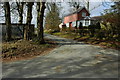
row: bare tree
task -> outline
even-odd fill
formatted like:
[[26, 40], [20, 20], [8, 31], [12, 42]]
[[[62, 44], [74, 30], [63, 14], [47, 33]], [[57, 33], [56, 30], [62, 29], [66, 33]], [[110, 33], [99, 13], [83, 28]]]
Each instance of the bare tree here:
[[19, 15], [19, 23], [22, 24], [23, 20], [23, 10], [25, 2], [16, 2], [17, 6], [17, 8]]
[[27, 24], [25, 27], [24, 32], [24, 40], [29, 40], [30, 38], [30, 33], [31, 35], [30, 31], [30, 27], [32, 19], [32, 7], [34, 4], [34, 2], [28, 2], [27, 5], [28, 8], [27, 13], [26, 25]]
[[81, 2], [69, 2], [69, 4], [72, 8], [73, 6], [73, 11], [75, 11], [81, 7]]
[[44, 36], [43, 31], [44, 33], [43, 28], [43, 22], [44, 12], [46, 7], [45, 6], [45, 2], [38, 2], [37, 5], [37, 12], [38, 10], [37, 19], [37, 24], [38, 32], [38, 36], [37, 34], [39, 44], [41, 44], [45, 43], [44, 38]]
[[69, 4], [72, 8], [73, 6], [73, 11], [75, 11], [81, 7], [83, 7], [83, 6], [87, 8], [89, 12], [90, 2], [90, 0], [85, 0], [82, 2], [69, 2]]
[[[16, 6], [17, 7], [16, 10], [17, 10], [19, 17], [19, 21], [18, 22], [19, 22], [19, 24], [22, 24], [23, 23], [23, 12], [24, 10], [23, 10], [24, 9], [24, 6], [26, 3], [25, 2], [20, 2], [19, 0], [18, 1], [16, 0]], [[24, 34], [24, 30], [23, 31], [18, 27], [19, 30], [23, 36], [23, 37], [25, 36], [23, 35]], [[23, 29], [24, 29], [24, 28]]]
[[7, 41], [10, 41], [11, 39], [11, 21], [10, 8], [9, 2], [4, 2], [5, 15], [6, 30], [8, 32], [6, 33], [7, 39]]

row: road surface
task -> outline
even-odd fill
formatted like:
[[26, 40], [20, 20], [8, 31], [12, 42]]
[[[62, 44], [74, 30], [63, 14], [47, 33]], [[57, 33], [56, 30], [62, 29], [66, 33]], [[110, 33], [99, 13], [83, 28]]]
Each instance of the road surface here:
[[73, 40], [62, 38], [47, 34], [45, 37], [57, 42], [59, 45], [59, 46], [47, 54], [42, 56], [38, 56], [32, 59], [27, 60], [17, 61], [9, 63], [3, 63], [2, 68], [3, 72], [2, 73], [2, 77], [5, 78], [117, 78], [118, 76], [118, 54], [120, 51], [115, 50], [111, 49], [105, 49], [98, 46], [91, 45], [82, 43], [83, 42], [78, 42]]

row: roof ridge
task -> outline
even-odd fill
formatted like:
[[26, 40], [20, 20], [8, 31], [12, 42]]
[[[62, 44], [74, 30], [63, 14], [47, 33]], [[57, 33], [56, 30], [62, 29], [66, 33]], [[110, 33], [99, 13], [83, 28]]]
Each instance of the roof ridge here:
[[86, 6], [82, 7], [73, 12], [66, 15], [64, 17], [71, 15], [75, 13], [81, 12], [80, 11], [84, 8], [88, 11], [89, 14], [89, 12], [85, 7]]

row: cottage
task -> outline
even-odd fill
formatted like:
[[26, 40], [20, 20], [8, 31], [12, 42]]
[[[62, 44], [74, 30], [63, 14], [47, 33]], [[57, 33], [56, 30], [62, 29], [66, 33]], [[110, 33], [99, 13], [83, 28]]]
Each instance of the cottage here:
[[64, 17], [64, 22], [63, 23], [67, 26], [65, 27], [69, 27], [71, 29], [78, 29], [79, 28], [80, 30], [81, 26], [87, 26], [92, 25], [94, 20], [92, 20], [92, 17], [91, 19], [90, 14], [88, 10], [84, 7], [83, 7], [74, 12], [69, 14]]

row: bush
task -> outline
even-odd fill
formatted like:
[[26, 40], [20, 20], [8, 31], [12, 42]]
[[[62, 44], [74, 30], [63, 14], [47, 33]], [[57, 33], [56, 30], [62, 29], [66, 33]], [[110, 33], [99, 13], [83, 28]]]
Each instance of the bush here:
[[93, 25], [92, 25], [88, 26], [88, 27], [90, 34], [91, 37], [94, 37], [95, 31], [95, 27], [97, 26]]
[[97, 39], [102, 40], [103, 40], [104, 37], [105, 39], [105, 32], [106, 31], [102, 30], [97, 31], [99, 30], [95, 31], [97, 32], [95, 36]]

